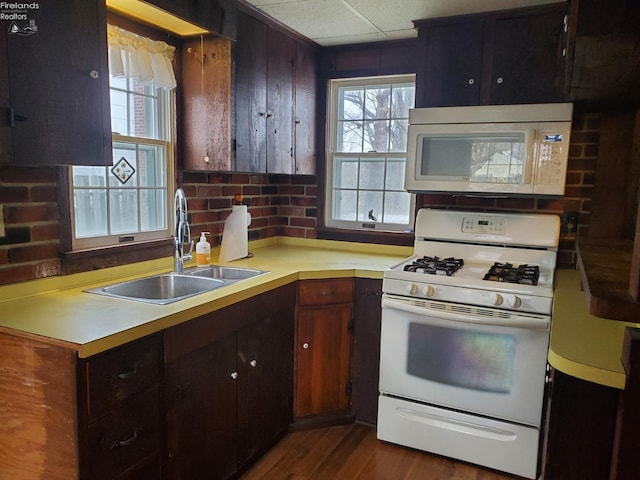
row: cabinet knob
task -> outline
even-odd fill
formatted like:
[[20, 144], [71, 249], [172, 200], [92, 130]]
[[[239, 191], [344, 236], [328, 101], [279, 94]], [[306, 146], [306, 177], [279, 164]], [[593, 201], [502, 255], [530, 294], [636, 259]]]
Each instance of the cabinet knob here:
[[309, 343], [305, 342], [305, 344], [304, 342], [302, 346], [303, 348], [304, 349], [308, 349], [309, 347]]
[[89, 75], [91, 76], [91, 78], [95, 79], [99, 78], [99, 74], [96, 70], [92, 70]]
[[473, 85], [475, 84], [475, 80], [473, 78], [469, 78], [471, 79], [468, 79], [468, 83], [469, 85]]
[[230, 375], [230, 377], [234, 380], [236, 380], [238, 377], [238, 373], [236, 372], [232, 372]]
[[496, 83], [498, 84], [502, 84], [504, 81], [503, 77], [499, 77], [496, 79]]
[[250, 366], [255, 368], [257, 365], [257, 361], [254, 359], [249, 362]]

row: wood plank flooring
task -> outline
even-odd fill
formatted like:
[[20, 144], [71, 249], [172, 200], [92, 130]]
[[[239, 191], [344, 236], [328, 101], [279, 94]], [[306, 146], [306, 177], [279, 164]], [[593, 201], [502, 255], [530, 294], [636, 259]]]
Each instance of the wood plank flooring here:
[[446, 458], [382, 442], [377, 439], [375, 429], [361, 424], [331, 427], [290, 433], [243, 475], [241, 480], [401, 480], [511, 480], [519, 478]]

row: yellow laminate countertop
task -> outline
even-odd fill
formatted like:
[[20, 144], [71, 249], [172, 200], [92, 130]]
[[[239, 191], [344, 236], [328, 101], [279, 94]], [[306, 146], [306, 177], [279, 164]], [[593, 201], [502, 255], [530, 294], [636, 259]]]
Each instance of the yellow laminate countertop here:
[[574, 377], [606, 386], [625, 389], [626, 376], [621, 359], [625, 327], [640, 327], [639, 323], [630, 323], [597, 317], [588, 313], [585, 293], [581, 288], [580, 273], [576, 270], [558, 269], [555, 278], [555, 296], [548, 361], [554, 368]]
[[33, 336], [77, 350], [79, 357], [87, 357], [170, 327], [300, 279], [347, 277], [382, 278], [384, 270], [412, 254], [412, 247], [403, 247], [280, 237], [275, 237], [248, 244], [253, 257], [229, 262], [224, 265], [264, 270], [268, 273], [166, 305], [158, 305], [115, 298], [84, 292], [85, 289], [171, 271], [173, 258], [169, 258], [66, 276], [54, 277], [0, 287], [0, 330], [20, 335]]

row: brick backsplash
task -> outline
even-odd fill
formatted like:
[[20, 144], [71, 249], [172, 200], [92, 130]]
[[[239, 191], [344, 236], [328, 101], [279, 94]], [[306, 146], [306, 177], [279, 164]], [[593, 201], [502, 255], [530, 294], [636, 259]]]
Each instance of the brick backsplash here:
[[202, 231], [210, 232], [210, 241], [213, 246], [220, 245], [225, 220], [231, 212], [234, 195], [241, 194], [251, 216], [251, 223], [248, 229], [249, 240], [253, 240], [282, 235], [296, 237], [315, 238], [317, 195], [316, 177], [312, 175], [293, 176], [260, 174], [184, 172], [182, 176], [182, 185], [188, 200], [191, 223], [192, 236], [199, 236]]
[[[279, 235], [308, 238], [316, 238], [318, 189], [316, 176], [310, 175], [297, 176], [256, 174], [197, 172], [182, 172], [181, 183], [187, 196], [192, 220], [192, 233], [195, 239], [203, 230], [211, 233], [210, 241], [214, 247], [220, 244], [225, 219], [230, 213], [234, 194], [242, 194], [252, 218], [249, 233], [250, 241]], [[25, 167], [3, 166], [0, 170], [0, 203], [3, 207], [6, 236], [0, 238], [0, 285], [61, 274], [59, 231], [60, 212], [56, 199], [56, 171], [54, 167]], [[550, 213], [562, 216], [564, 211], [573, 210], [579, 213], [578, 234], [587, 234], [598, 149], [600, 114], [579, 114], [574, 117], [565, 196], [559, 199], [533, 199], [525, 198], [483, 199], [442, 195], [421, 195], [418, 204], [427, 207]], [[558, 266], [575, 267], [575, 232], [561, 234], [558, 256]]]

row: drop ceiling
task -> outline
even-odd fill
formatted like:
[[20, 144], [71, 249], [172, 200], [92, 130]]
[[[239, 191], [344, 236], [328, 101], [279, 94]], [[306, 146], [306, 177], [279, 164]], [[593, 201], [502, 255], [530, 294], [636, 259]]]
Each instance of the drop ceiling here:
[[412, 38], [418, 36], [411, 21], [423, 19], [525, 7], [554, 3], [560, 3], [566, 0], [243, 0], [286, 26], [321, 45], [326, 46]]

